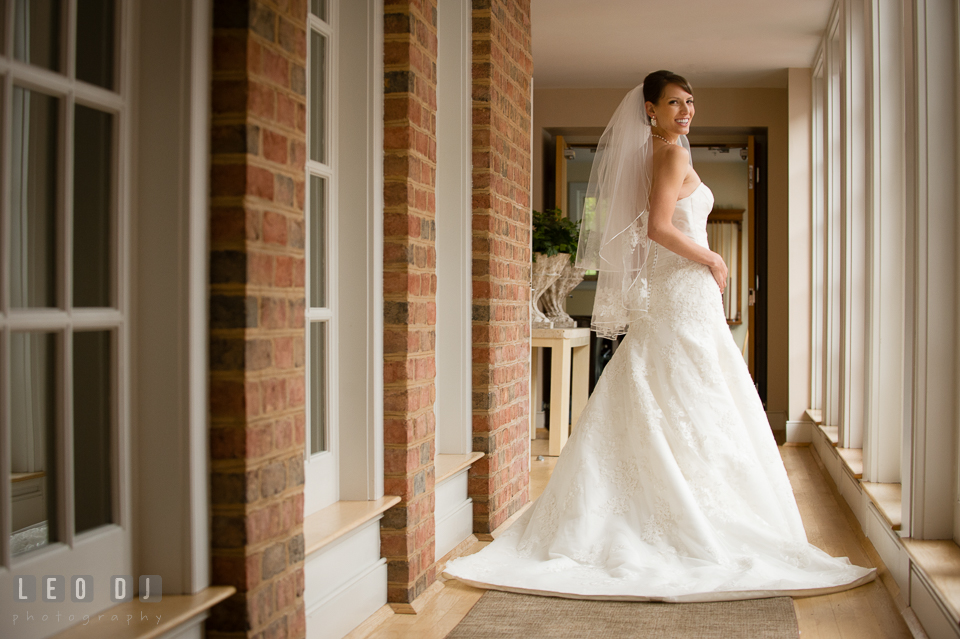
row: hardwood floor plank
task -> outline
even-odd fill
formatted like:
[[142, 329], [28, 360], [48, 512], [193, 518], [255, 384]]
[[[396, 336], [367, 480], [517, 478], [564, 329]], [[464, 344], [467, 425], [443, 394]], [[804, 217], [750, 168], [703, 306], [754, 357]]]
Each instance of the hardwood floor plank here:
[[[804, 524], [810, 541], [830, 554], [849, 557], [852, 562], [861, 565], [875, 567], [880, 564], [879, 556], [860, 530], [852, 511], [829, 481], [809, 449], [781, 448], [781, 452], [792, 483]], [[824, 639], [876, 639], [897, 638], [910, 639], [912, 636], [891, 594], [881, 579], [849, 591], [826, 596], [797, 600], [798, 609], [812, 609], [813, 614], [797, 615], [802, 639], [812, 636]]]

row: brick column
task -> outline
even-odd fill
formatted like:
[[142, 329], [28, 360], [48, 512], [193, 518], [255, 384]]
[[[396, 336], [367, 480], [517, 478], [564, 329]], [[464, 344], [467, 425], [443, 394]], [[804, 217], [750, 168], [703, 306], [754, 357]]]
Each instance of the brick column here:
[[208, 637], [305, 637], [303, 557], [303, 470], [305, 407], [304, 326], [304, 228], [306, 0], [275, 2], [268, 0], [215, 0], [214, 25], [211, 141], [210, 377], [212, 544], [212, 582], [236, 586], [238, 594], [214, 609], [207, 626]]
[[384, 23], [385, 100], [384, 105], [384, 399], [385, 493], [400, 496], [402, 501], [387, 513], [381, 523], [381, 554], [388, 559], [388, 599], [400, 613], [434, 581], [435, 524], [434, 519], [435, 386], [436, 268], [436, 95], [437, 17], [436, 0], [386, 0]]
[[530, 208], [531, 174], [531, 88], [532, 68], [530, 18], [530, 0], [473, 0], [473, 416], [474, 450], [487, 454], [470, 469], [469, 491], [474, 503], [474, 531], [489, 534], [529, 500], [529, 361], [530, 353], [529, 308], [531, 268], [531, 219]]

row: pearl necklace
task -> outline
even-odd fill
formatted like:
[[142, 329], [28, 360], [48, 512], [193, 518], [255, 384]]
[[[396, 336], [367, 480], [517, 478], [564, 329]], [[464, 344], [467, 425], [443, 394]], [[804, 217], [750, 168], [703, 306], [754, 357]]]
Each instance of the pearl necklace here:
[[651, 133], [651, 136], [654, 137], [658, 138], [664, 141], [665, 143], [670, 144], [677, 144], [676, 142], [672, 142], [664, 137], [659, 135], [655, 133]]

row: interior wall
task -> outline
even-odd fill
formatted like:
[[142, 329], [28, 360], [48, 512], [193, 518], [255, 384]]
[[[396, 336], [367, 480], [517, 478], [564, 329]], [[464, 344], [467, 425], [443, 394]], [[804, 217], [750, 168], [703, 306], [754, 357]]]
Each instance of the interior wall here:
[[[768, 132], [768, 175], [760, 178], [768, 180], [768, 226], [769, 244], [767, 293], [769, 302], [767, 355], [768, 363], [767, 411], [787, 413], [789, 392], [789, 325], [789, 230], [788, 89], [695, 88], [696, 112], [694, 128], [709, 127], [766, 128]], [[577, 128], [604, 128], [629, 88], [605, 89], [539, 89], [534, 91], [534, 140], [544, 140], [547, 130]], [[540, 210], [544, 197], [544, 144], [538, 143], [533, 148], [533, 208]]]

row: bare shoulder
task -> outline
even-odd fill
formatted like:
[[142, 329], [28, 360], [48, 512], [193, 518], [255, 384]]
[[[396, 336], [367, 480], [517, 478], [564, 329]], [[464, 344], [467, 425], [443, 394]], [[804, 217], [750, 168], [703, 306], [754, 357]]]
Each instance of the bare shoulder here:
[[689, 153], [684, 147], [673, 144], [664, 144], [662, 147], [654, 152], [653, 157], [654, 171], [672, 174], [679, 173], [685, 173], [689, 163]]

